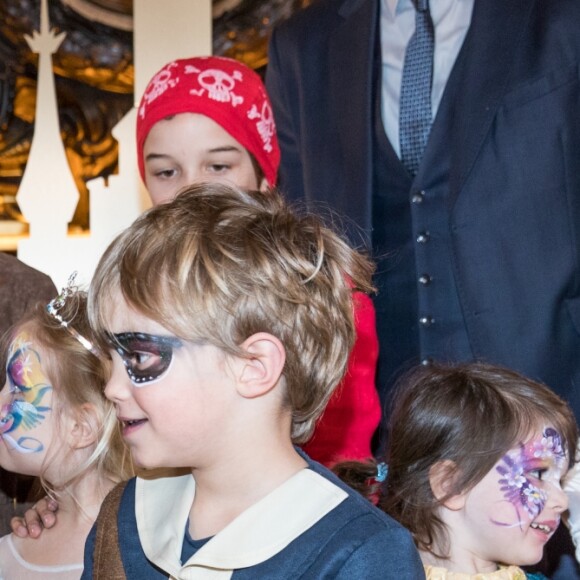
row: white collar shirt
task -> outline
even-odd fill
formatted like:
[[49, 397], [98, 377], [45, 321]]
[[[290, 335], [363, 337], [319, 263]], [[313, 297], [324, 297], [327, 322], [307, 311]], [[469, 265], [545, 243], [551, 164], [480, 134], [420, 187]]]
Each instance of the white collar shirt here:
[[[396, 153], [400, 156], [399, 133], [399, 107], [402, 73], [406, 47], [415, 29], [415, 9], [411, 0], [381, 0], [380, 20], [382, 68], [381, 107], [383, 124], [387, 135]], [[430, 10], [434, 25], [435, 35], [433, 75], [431, 99], [433, 118], [435, 118], [446, 84], [465, 38], [471, 22], [474, 0], [430, 0]]]

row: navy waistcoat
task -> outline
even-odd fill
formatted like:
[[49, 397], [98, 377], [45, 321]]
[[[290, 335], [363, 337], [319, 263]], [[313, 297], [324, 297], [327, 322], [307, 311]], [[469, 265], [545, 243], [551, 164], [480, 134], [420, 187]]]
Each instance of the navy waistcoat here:
[[446, 91], [433, 126], [423, 161], [414, 180], [402, 165], [385, 133], [381, 115], [380, 54], [375, 57], [373, 124], [373, 246], [377, 267], [376, 282], [378, 293], [375, 300], [381, 349], [377, 379], [379, 389], [383, 402], [397, 374], [420, 361], [426, 364], [431, 360], [446, 361], [464, 361], [473, 359], [455, 280], [447, 198], [450, 161], [449, 148], [445, 144], [445, 128], [451, 120], [450, 91]]

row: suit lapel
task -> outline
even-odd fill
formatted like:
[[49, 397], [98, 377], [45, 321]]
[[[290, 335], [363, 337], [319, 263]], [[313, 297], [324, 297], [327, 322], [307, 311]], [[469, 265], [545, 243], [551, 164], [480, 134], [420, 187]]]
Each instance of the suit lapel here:
[[439, 147], [452, 143], [452, 156], [449, 180], [449, 204], [453, 205], [475, 162], [508, 86], [513, 59], [525, 28], [533, 2], [528, 0], [475, 0], [471, 26], [447, 84], [438, 115], [433, 130], [440, 133], [434, 135], [435, 146]]

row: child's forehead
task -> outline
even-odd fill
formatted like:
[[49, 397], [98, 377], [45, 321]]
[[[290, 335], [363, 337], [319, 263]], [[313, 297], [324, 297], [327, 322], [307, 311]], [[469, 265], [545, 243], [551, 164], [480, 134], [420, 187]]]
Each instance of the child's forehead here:
[[146, 159], [148, 154], [163, 152], [167, 149], [173, 151], [179, 151], [187, 158], [195, 158], [195, 155], [202, 152], [209, 153], [231, 148], [247, 152], [247, 148], [240, 143], [224, 126], [209, 116], [202, 113], [184, 111], [161, 119], [152, 126], [145, 140], [143, 153]]
[[9, 358], [21, 353], [25, 353], [31, 350], [37, 350], [41, 348], [41, 346], [33, 336], [29, 329], [25, 328], [21, 328], [15, 333], [10, 342], [8, 350], [8, 354]]
[[127, 301], [119, 290], [114, 290], [110, 305], [105, 309], [105, 313], [106, 330], [114, 334], [126, 332], [139, 332], [154, 335], [166, 335], [172, 333], [158, 322], [141, 312]]
[[547, 459], [553, 459], [559, 461], [565, 459], [567, 455], [562, 435], [555, 427], [546, 421], [542, 425], [537, 427], [530, 432], [518, 443], [511, 448], [508, 453], [513, 457], [517, 456], [523, 458], [531, 460], [536, 459], [540, 460]]
[[6, 364], [7, 371], [12, 375], [18, 375], [24, 380], [26, 377], [31, 380], [35, 377], [45, 377], [46, 373], [46, 369], [45, 365], [47, 357], [47, 352], [42, 345], [28, 330], [22, 329], [15, 334], [10, 344]]

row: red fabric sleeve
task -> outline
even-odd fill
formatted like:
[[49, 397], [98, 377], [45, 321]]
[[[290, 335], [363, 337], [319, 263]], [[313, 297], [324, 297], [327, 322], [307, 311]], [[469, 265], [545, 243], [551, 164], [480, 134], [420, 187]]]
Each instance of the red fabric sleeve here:
[[375, 309], [372, 300], [365, 294], [357, 292], [354, 296], [356, 339], [348, 364], [345, 376], [330, 400], [323, 414], [317, 423], [313, 436], [302, 448], [315, 460], [327, 466], [343, 460], [362, 460], [371, 457], [371, 439], [381, 419], [381, 409], [378, 394], [375, 385], [375, 374], [378, 355], [378, 339], [376, 331]]

